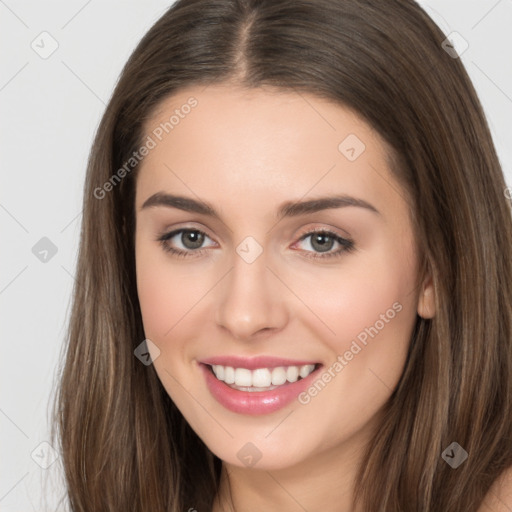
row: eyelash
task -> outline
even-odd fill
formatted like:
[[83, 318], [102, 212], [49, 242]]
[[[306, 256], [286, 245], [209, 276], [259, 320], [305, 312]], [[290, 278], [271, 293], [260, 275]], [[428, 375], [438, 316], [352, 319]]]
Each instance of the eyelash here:
[[[339, 257], [346, 253], [352, 252], [355, 248], [354, 241], [348, 238], [343, 238], [331, 231], [324, 229], [315, 229], [305, 233], [299, 238], [298, 243], [313, 235], [319, 233], [326, 235], [333, 239], [340, 244], [341, 248], [334, 252], [319, 253], [306, 255], [305, 257], [313, 259], [323, 259]], [[181, 258], [193, 257], [192, 254], [197, 255], [204, 253], [207, 249], [198, 249], [185, 251], [171, 247], [168, 242], [172, 238], [177, 235], [186, 232], [198, 233], [209, 238], [207, 234], [198, 229], [186, 228], [182, 228], [159, 236], [157, 240], [165, 251], [176, 257]], [[310, 251], [305, 252], [310, 253]]]

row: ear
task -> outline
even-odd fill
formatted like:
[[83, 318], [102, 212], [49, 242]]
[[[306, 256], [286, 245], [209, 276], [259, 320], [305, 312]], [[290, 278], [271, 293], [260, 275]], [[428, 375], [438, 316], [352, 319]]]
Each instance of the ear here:
[[422, 284], [420, 292], [418, 299], [418, 303], [417, 310], [419, 316], [425, 319], [432, 319], [435, 315], [435, 294], [433, 282], [431, 275], [428, 273]]

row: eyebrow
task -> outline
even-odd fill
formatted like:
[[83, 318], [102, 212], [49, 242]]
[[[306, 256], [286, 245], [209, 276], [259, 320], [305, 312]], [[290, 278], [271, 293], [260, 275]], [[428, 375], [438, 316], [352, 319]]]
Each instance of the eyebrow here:
[[[278, 217], [294, 217], [313, 213], [327, 209], [331, 209], [351, 206], [363, 208], [380, 215], [380, 212], [372, 205], [364, 200], [345, 195], [334, 195], [303, 201], [288, 201], [283, 203], [279, 208], [277, 212]], [[156, 207], [161, 206], [175, 208], [185, 211], [210, 216], [220, 220], [220, 216], [216, 210], [207, 202], [193, 199], [189, 197], [174, 195], [162, 192], [157, 192], [148, 198], [142, 205], [141, 210], [151, 207]]]

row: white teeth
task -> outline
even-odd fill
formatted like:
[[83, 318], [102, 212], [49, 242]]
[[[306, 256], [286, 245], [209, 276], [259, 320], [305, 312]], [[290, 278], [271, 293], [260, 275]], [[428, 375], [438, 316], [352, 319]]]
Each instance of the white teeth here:
[[[224, 367], [224, 382], [226, 382], [226, 384], [234, 384], [235, 382], [235, 372], [233, 368], [231, 367]], [[219, 379], [220, 381], [220, 377], [218, 377]]]
[[307, 365], [270, 368], [262, 368], [251, 370], [244, 368], [235, 368], [227, 366], [217, 365], [212, 366], [213, 371], [217, 379], [231, 385], [242, 388], [268, 388], [285, 384], [287, 381], [291, 383], [296, 382], [300, 378], [304, 378], [314, 371], [316, 365], [312, 364]]
[[300, 367], [299, 373], [300, 377], [304, 378], [308, 376], [314, 369], [314, 365], [304, 365]]
[[251, 387], [252, 385], [252, 374], [251, 370], [243, 368], [236, 368], [235, 371], [235, 386]]
[[292, 366], [291, 366], [287, 368], [286, 374], [286, 378], [289, 382], [293, 382], [292, 383], [297, 381], [299, 376], [299, 371], [298, 367]]
[[[252, 372], [252, 386], [257, 387], [267, 387], [271, 386], [272, 382], [272, 375], [270, 370], [266, 368], [260, 368], [262, 369], [257, 369]], [[220, 378], [218, 377], [220, 381]]]
[[220, 380], [224, 380], [225, 371], [223, 366], [219, 365], [214, 365], [213, 368], [214, 372], [219, 379]]
[[277, 367], [272, 370], [272, 385], [281, 385], [285, 383], [286, 381], [286, 371], [284, 367]]

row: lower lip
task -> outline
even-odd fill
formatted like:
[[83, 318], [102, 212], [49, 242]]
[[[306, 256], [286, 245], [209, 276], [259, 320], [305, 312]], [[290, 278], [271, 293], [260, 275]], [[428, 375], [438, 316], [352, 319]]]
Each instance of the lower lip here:
[[210, 392], [219, 403], [229, 410], [239, 414], [256, 415], [268, 414], [274, 412], [283, 408], [292, 402], [302, 392], [309, 387], [316, 377], [321, 366], [314, 371], [307, 377], [299, 380], [294, 383], [288, 383], [269, 391], [261, 391], [249, 392], [236, 390], [216, 378], [212, 372], [209, 365], [199, 364], [205, 376], [207, 386]]

